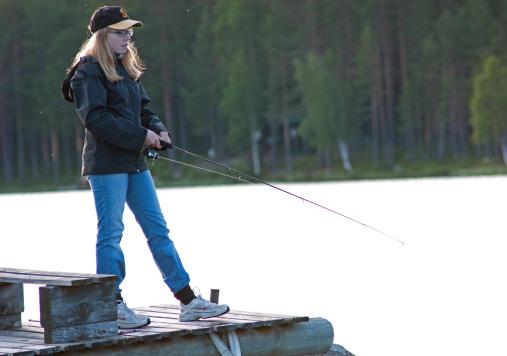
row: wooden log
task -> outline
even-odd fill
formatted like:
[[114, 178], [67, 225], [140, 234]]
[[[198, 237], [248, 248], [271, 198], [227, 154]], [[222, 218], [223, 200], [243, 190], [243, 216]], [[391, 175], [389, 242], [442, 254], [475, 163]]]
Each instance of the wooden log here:
[[[278, 326], [236, 330], [241, 348], [241, 352], [243, 356], [254, 355], [260, 356], [275, 355], [299, 355], [325, 353], [331, 348], [333, 337], [333, 329], [330, 322], [321, 318], [316, 318], [304, 323], [297, 323]], [[130, 345], [119, 345], [106, 348], [79, 351], [81, 356], [142, 356], [146, 355], [155, 356], [175, 355], [198, 356], [220, 356], [207, 334], [197, 336], [178, 336], [147, 343], [138, 343]], [[225, 333], [221, 339], [226, 340]]]
[[116, 324], [117, 312], [114, 281], [83, 286], [66, 287], [54, 286], [39, 287], [40, 299], [40, 323], [44, 330], [44, 338], [47, 343], [53, 343], [68, 342], [92, 338], [117, 335], [118, 330]]

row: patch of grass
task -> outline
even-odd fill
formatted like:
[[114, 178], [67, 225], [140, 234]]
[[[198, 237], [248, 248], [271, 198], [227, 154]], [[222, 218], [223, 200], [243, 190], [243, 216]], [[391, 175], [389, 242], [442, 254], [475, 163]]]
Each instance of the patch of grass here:
[[[356, 180], [395, 179], [429, 177], [473, 176], [492, 175], [507, 175], [507, 167], [500, 160], [476, 160], [472, 159], [437, 161], [421, 161], [414, 163], [400, 160], [394, 168], [369, 164], [356, 164], [352, 172], [346, 172], [336, 159], [333, 167], [325, 168], [312, 156], [305, 156], [296, 158], [293, 164], [293, 170], [291, 174], [287, 174], [283, 165], [269, 171], [265, 168], [259, 178], [266, 181], [285, 182], [311, 182]], [[150, 163], [150, 168], [158, 187], [177, 187], [234, 184], [243, 184], [234, 179], [186, 167], [159, 161], [154, 163]], [[66, 177], [61, 177], [57, 180], [24, 180], [0, 185], [0, 193], [39, 192], [84, 189], [89, 189], [86, 181], [76, 174], [76, 176]], [[222, 162], [227, 166], [254, 176], [247, 164], [238, 159]], [[238, 176], [236, 174], [212, 165], [199, 162], [198, 166], [234, 176]]]

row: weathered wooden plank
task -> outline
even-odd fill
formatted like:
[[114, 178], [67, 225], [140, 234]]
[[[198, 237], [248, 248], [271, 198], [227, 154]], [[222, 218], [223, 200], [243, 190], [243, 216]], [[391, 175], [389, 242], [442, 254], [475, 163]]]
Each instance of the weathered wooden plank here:
[[178, 319], [162, 313], [144, 312], [139, 312], [141, 314], [149, 316], [152, 321], [164, 322], [172, 324], [176, 327], [183, 328], [196, 328], [194, 327], [203, 328], [210, 328], [216, 325], [218, 325], [221, 323], [218, 321], [206, 320], [201, 320], [189, 322], [180, 322]]
[[39, 332], [27, 331], [23, 331], [18, 328], [15, 329], [1, 330], [0, 331], [0, 336], [10, 336], [24, 338], [22, 337], [33, 339], [43, 339], [43, 333]]
[[118, 335], [114, 336], [105, 338], [90, 339], [83, 341], [83, 345], [84, 345], [86, 349], [102, 348], [121, 345], [133, 344], [141, 341], [139, 337], [124, 335]]
[[136, 331], [128, 331], [122, 334], [122, 335], [131, 336], [135, 337], [139, 339], [139, 341], [153, 341], [162, 339], [162, 336], [157, 332], [145, 331], [138, 329], [133, 329]]
[[[250, 328], [266, 326], [280, 325], [290, 323], [296, 320], [295, 317], [281, 318], [277, 318], [262, 316], [258, 316], [238, 315], [230, 312], [222, 316], [201, 320], [201, 322], [211, 322], [216, 323], [212, 326], [214, 331], [219, 331], [232, 330], [236, 328]], [[179, 313], [177, 309], [168, 309], [152, 307], [147, 308], [133, 308], [137, 311], [142, 314], [150, 316], [150, 318], [158, 317], [171, 319], [174, 318], [176, 322]], [[301, 319], [306, 321], [306, 317]], [[188, 325], [189, 322], [182, 323]]]
[[39, 323], [35, 324], [35, 322], [33, 325], [27, 324], [23, 324], [20, 328], [16, 328], [15, 330], [24, 331], [28, 331], [38, 333], [43, 333], [44, 331], [42, 327], [41, 327]]
[[139, 331], [144, 332], [150, 332], [157, 333], [163, 338], [178, 336], [188, 335], [190, 331], [186, 329], [182, 329], [168, 328], [163, 325], [152, 325], [155, 323], [151, 323], [150, 325], [142, 327], [143, 328], [134, 329], [130, 329], [129, 332], [135, 332]]
[[[0, 342], [13, 342], [21, 344], [34, 345], [34, 346], [39, 345], [48, 350], [49, 351], [41, 351], [40, 354], [46, 354], [59, 352], [81, 350], [87, 348], [105, 347], [115, 345], [121, 345], [135, 343], [141, 341], [138, 337], [123, 335], [119, 335], [106, 338], [91, 339], [76, 343], [58, 344], [46, 344], [42, 338], [34, 338], [34, 335], [40, 335], [35, 333], [10, 331], [9, 333], [0, 332]], [[3, 335], [4, 333], [8, 335], [8, 336]]]
[[41, 325], [45, 328], [56, 328], [77, 325], [97, 323], [116, 320], [117, 314], [117, 308], [115, 298], [115, 282], [104, 283], [82, 286], [67, 287], [53, 286], [39, 287]]
[[0, 315], [13, 314], [22, 313], [24, 310], [23, 289], [23, 285], [19, 283], [6, 283], [4, 284], [0, 284]]
[[0, 335], [0, 342], [13, 342], [33, 344], [39, 345], [44, 344], [43, 339], [23, 337], [10, 336]]
[[[301, 322], [308, 321], [310, 317], [304, 316], [294, 316], [282, 314], [268, 313], [257, 312], [247, 311], [235, 310], [231, 310], [228, 314], [252, 316], [266, 317], [276, 319], [281, 318], [290, 319], [294, 322]], [[163, 305], [151, 306], [149, 307], [154, 308], [161, 308], [170, 309], [178, 311], [180, 310], [180, 306], [171, 304], [161, 304]]]
[[211, 324], [217, 322], [212, 322], [208, 320], [201, 320], [190, 322], [186, 322], [184, 323], [179, 321], [178, 314], [174, 314], [161, 312], [157, 312], [148, 310], [141, 310], [144, 308], [134, 308], [133, 310], [137, 312], [138, 314], [150, 316], [150, 320], [153, 317], [166, 320], [167, 322], [181, 324], [185, 325], [202, 326], [208, 326]]
[[7, 273], [0, 272], [0, 282], [17, 283], [23, 283], [42, 284], [51, 285], [66, 286], [70, 286], [85, 285], [94, 283], [91, 278], [85, 278], [73, 277], [70, 279], [67, 277], [41, 276], [28, 275]]
[[[280, 325], [296, 322], [307, 321], [309, 317], [286, 317], [282, 318], [259, 315], [254, 316], [237, 314], [232, 311], [224, 315], [217, 317], [201, 320], [203, 322], [211, 322], [216, 323], [213, 330], [218, 331], [231, 330], [237, 328], [252, 328], [256, 327]], [[177, 320], [179, 313], [178, 309], [169, 309], [158, 307], [150, 307], [146, 308], [134, 308], [138, 313], [150, 316], [150, 318], [159, 317], [173, 318]], [[193, 323], [195, 322], [184, 322], [183, 324]]]
[[4, 341], [0, 340], [0, 348], [3, 347], [20, 349], [25, 350], [29, 350], [33, 351], [38, 355], [47, 355], [55, 353], [60, 351], [58, 346], [52, 345], [39, 345], [30, 343], [14, 341]]
[[114, 336], [118, 335], [118, 330], [116, 321], [108, 321], [99, 323], [69, 326], [58, 328], [44, 328], [44, 339], [46, 343], [68, 343], [74, 341]]
[[290, 322], [305, 322], [309, 321], [309, 317], [307, 316], [293, 316], [282, 314], [267, 313], [251, 312], [234, 310], [230, 312], [235, 315], [250, 316], [257, 317], [257, 316], [261, 317], [265, 317], [275, 319], [285, 319]]
[[9, 355], [24, 356], [28, 356], [35, 355], [35, 352], [30, 350], [26, 350], [13, 348], [0, 347], [0, 355]]
[[14, 314], [0, 315], [0, 329], [14, 328], [22, 326], [21, 325], [21, 313], [18, 313]]
[[23, 321], [23, 327], [32, 327], [44, 329], [43, 328], [41, 325], [39, 320], [30, 319], [27, 321]]
[[[46, 346], [57, 347], [59, 351], [72, 351], [81, 350], [85, 348], [84, 343], [80, 342], [69, 343], [51, 344], [44, 343], [43, 329], [39, 328], [29, 327], [28, 328], [24, 326], [25, 327], [12, 330], [0, 330], [0, 335], [19, 338], [23, 338], [31, 340], [35, 343], [40, 343], [46, 345]], [[40, 332], [24, 331], [29, 328], [30, 329], [36, 329]]]
[[64, 350], [58, 345], [44, 344], [43, 340], [39, 339], [15, 337], [11, 336], [0, 336], [0, 347], [11, 347], [32, 350], [38, 355], [48, 355], [62, 351]]
[[[217, 332], [233, 330], [239, 326], [229, 323], [223, 323], [219, 321], [208, 319], [196, 321], [188, 322], [179, 322], [173, 315], [161, 313], [149, 312], [141, 312], [141, 314], [148, 315], [152, 320], [161, 322], [165, 321], [169, 322], [176, 327], [189, 330], [189, 335], [195, 335], [203, 332], [198, 329], [205, 328], [209, 328], [213, 331]], [[191, 326], [196, 326], [199, 328], [191, 328]]]
[[170, 325], [176, 328], [187, 330], [189, 335], [196, 335], [204, 333], [208, 333], [212, 331], [216, 332], [219, 331], [227, 331], [236, 329], [243, 325], [241, 324], [224, 323], [219, 321], [204, 320], [189, 322], [180, 322], [176, 320], [172, 319], [167, 319], [163, 317], [154, 316], [150, 315], [150, 319], [154, 322], [161, 324]]
[[[251, 315], [239, 313], [233, 310], [232, 310], [220, 317], [228, 317], [232, 319], [253, 320], [257, 321], [260, 320], [266, 320], [279, 319], [280, 317], [267, 316], [263, 315]], [[149, 311], [165, 313], [169, 314], [173, 314], [179, 316], [180, 312], [179, 308], [170, 308], [159, 306], [152, 306], [148, 307], [144, 307], [134, 308], [135, 310], [144, 311]], [[294, 317], [289, 317], [292, 318]]]
[[91, 279], [95, 283], [100, 283], [110, 281], [115, 281], [117, 277], [115, 275], [97, 274], [76, 273], [70, 272], [66, 272], [44, 271], [38, 270], [20, 269], [0, 267], [0, 272], [10, 273], [17, 274], [22, 274], [40, 276], [68, 277], [68, 278], [72, 277], [87, 278]]
[[175, 322], [173, 323], [162, 318], [152, 317], [150, 326], [151, 325], [159, 327], [170, 328], [177, 330], [183, 330], [189, 332], [191, 331], [201, 333], [208, 333], [212, 331], [212, 326], [210, 325], [205, 326], [193, 325], [182, 323]]
[[[260, 315], [254, 316], [234, 313], [236, 312], [232, 311], [228, 312], [228, 313], [218, 317], [210, 318], [204, 320], [217, 321], [221, 321], [235, 323], [247, 323], [251, 322], [254, 324], [258, 321], [260, 326], [266, 325], [270, 325], [269, 323], [265, 324], [262, 324], [262, 321], [271, 321], [276, 323], [280, 323], [285, 321], [292, 322], [296, 318], [301, 318], [299, 317], [288, 317], [280, 318], [282, 317], [262, 316]], [[144, 313], [148, 312], [149, 313], [164, 313], [168, 315], [174, 315], [175, 318], [178, 318], [180, 312], [176, 309], [170, 309], [159, 307], [153, 307], [148, 307], [134, 308], [134, 310]], [[308, 319], [304, 316], [304, 320]]]

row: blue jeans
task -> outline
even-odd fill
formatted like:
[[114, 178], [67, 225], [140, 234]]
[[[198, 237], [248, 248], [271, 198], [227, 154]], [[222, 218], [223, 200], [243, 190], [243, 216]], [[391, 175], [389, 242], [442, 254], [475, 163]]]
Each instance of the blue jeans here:
[[117, 292], [121, 292], [120, 285], [125, 277], [125, 260], [120, 244], [124, 228], [123, 219], [124, 206], [126, 202], [142, 229], [153, 257], [163, 277], [164, 281], [174, 294], [189, 284], [189, 277], [183, 266], [175, 247], [169, 236], [169, 231], [160, 208], [153, 181], [149, 170], [140, 172], [112, 174], [90, 175], [88, 178], [94, 197], [98, 221], [98, 229], [96, 249], [97, 274], [110, 274], [118, 276], [117, 285]]

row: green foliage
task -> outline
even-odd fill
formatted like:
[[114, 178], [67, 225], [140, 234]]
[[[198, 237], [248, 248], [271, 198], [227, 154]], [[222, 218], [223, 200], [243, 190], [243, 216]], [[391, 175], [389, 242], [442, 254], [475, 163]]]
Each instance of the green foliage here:
[[477, 74], [474, 79], [473, 86], [474, 91], [471, 101], [471, 121], [474, 129], [473, 138], [476, 142], [486, 142], [489, 140], [494, 140], [498, 142], [507, 132], [507, 100], [505, 100], [505, 93], [507, 93], [507, 64], [499, 58], [493, 55], [489, 55], [484, 61], [482, 71]]
[[244, 149], [248, 147], [249, 143], [249, 118], [253, 112], [252, 93], [250, 85], [252, 81], [247, 80], [250, 72], [245, 53], [241, 51], [234, 53], [228, 62], [227, 80], [224, 87], [220, 107], [226, 118], [227, 126], [227, 142], [229, 146], [238, 149]]
[[205, 137], [209, 135], [217, 134], [217, 110], [219, 95], [217, 69], [215, 63], [215, 53], [213, 45], [213, 39], [211, 9], [211, 5], [205, 4], [203, 7], [199, 26], [196, 32], [196, 37], [191, 54], [188, 59], [183, 65], [187, 80], [182, 91], [184, 98], [184, 104], [186, 113], [188, 118], [192, 124], [192, 129], [198, 137]]
[[312, 146], [321, 150], [331, 149], [336, 143], [336, 139], [346, 137], [346, 127], [347, 113], [345, 108], [347, 95], [344, 95], [343, 90], [340, 86], [340, 82], [331, 69], [337, 58], [335, 54], [329, 51], [321, 57], [314, 53], [310, 53], [306, 56], [305, 60], [296, 62], [296, 76], [302, 95], [306, 113], [300, 127], [300, 133]]
[[[289, 172], [294, 161], [294, 177], [305, 175], [306, 165], [298, 165], [299, 158], [312, 159], [319, 166], [322, 151], [335, 159], [337, 139], [348, 143], [356, 167], [395, 167], [398, 162], [408, 158], [413, 163], [437, 158], [443, 162], [451, 156], [462, 160], [477, 153], [496, 157], [495, 144], [507, 130], [504, 117], [507, 91], [505, 61], [507, 57], [507, 4], [504, 0], [414, 1], [332, 0], [156, 0], [146, 2], [126, 0], [119, 2], [132, 17], [144, 21], [144, 27], [135, 31], [134, 39], [148, 68], [142, 80], [152, 99], [152, 107], [173, 132], [175, 142], [192, 150], [205, 151], [212, 146], [220, 159], [238, 158], [246, 168], [250, 151], [257, 150], [259, 159], [269, 159], [273, 173], [285, 165], [284, 175]], [[86, 36], [86, 27], [92, 11], [104, 3], [97, 0], [83, 2], [72, 0], [0, 0], [0, 20], [5, 27], [0, 36], [0, 64], [4, 70], [0, 83], [0, 184], [17, 184], [64, 180], [72, 173], [79, 175], [82, 128], [73, 107], [61, 99], [60, 86], [65, 70]], [[393, 157], [392, 161], [380, 162], [381, 155]], [[182, 177], [196, 178], [183, 169]], [[258, 142], [253, 138], [261, 132]]]
[[260, 127], [262, 117], [259, 113], [263, 110], [264, 103], [263, 92], [263, 77], [264, 64], [262, 60], [261, 46], [262, 28], [258, 20], [264, 6], [262, 2], [234, 0], [220, 0], [216, 5], [214, 13], [216, 20], [214, 30], [216, 41], [216, 51], [218, 59], [219, 71], [223, 85], [219, 107], [225, 119], [226, 125], [226, 144], [235, 150], [245, 150], [250, 144], [251, 138]]

